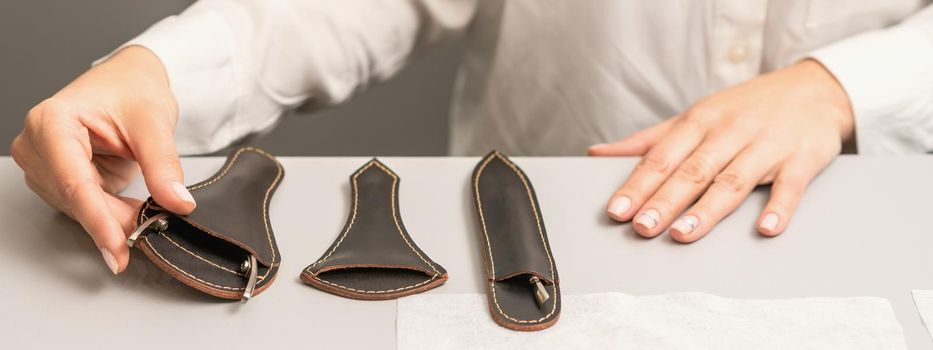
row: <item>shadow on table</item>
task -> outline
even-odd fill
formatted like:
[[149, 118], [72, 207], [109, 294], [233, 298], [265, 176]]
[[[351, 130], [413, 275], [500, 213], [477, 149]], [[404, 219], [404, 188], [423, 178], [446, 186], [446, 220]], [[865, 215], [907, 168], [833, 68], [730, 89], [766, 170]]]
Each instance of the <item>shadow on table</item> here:
[[50, 278], [68, 282], [60, 285], [73, 288], [76, 293], [91, 297], [102, 293], [109, 288], [127, 289], [126, 293], [138, 293], [141, 299], [163, 302], [198, 303], [217, 300], [185, 286], [156, 267], [137, 251], [132, 251], [128, 268], [118, 276], [113, 276], [102, 261], [100, 254], [92, 240], [78, 223], [48, 207], [32, 194], [18, 188], [4, 190], [8, 195], [4, 200], [21, 204], [14, 206], [6, 206], [2, 209], [12, 212], [2, 213], [2, 217], [19, 219], [6, 221], [0, 235], [3, 255], [2, 259], [13, 265], [21, 264], [35, 275], [31, 278], [37, 281]]

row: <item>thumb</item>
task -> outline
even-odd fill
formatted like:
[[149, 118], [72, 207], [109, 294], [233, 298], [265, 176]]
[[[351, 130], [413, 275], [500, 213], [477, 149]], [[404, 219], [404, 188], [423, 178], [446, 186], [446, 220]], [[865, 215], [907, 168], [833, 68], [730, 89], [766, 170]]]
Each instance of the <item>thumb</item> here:
[[196, 205], [192, 196], [183, 184], [184, 178], [178, 155], [174, 143], [172, 118], [168, 115], [163, 116], [153, 113], [146, 113], [135, 118], [127, 125], [128, 143], [141, 169], [147, 187], [154, 201], [167, 210], [180, 215], [186, 215], [193, 211]]
[[644, 154], [667, 133], [677, 118], [674, 117], [651, 127], [636, 132], [621, 140], [616, 142], [593, 145], [588, 148], [587, 153], [590, 156], [639, 156]]

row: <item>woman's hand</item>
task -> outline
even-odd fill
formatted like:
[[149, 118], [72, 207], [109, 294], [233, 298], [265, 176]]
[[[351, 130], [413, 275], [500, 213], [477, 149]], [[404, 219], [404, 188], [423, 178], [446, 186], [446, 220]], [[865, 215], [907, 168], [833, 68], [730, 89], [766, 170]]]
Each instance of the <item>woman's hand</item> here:
[[167, 76], [159, 59], [145, 48], [127, 47], [105, 62], [91, 69], [50, 98], [38, 104], [26, 116], [24, 129], [14, 140], [11, 151], [14, 160], [23, 169], [27, 185], [49, 205], [78, 221], [93, 239], [109, 268], [115, 274], [126, 268], [129, 257], [125, 234], [134, 228], [133, 219], [140, 201], [117, 196], [142, 169], [150, 193], [164, 208], [185, 215], [194, 209], [195, 203], [183, 184], [183, 175], [175, 149], [173, 136], [177, 113], [177, 105], [169, 87]]
[[807, 59], [787, 68], [756, 78], [703, 99], [681, 114], [615, 143], [592, 146], [587, 153], [599, 156], [643, 156], [628, 179], [612, 196], [607, 207], [608, 215], [618, 221], [633, 220], [635, 232], [653, 238], [669, 227], [672, 239], [686, 243], [700, 239], [725, 217], [735, 210], [757, 185], [773, 183], [770, 199], [757, 221], [758, 232], [767, 236], [778, 235], [785, 229], [808, 183], [839, 154], [843, 143], [853, 136], [854, 122], [848, 98], [841, 86], [821, 64]]

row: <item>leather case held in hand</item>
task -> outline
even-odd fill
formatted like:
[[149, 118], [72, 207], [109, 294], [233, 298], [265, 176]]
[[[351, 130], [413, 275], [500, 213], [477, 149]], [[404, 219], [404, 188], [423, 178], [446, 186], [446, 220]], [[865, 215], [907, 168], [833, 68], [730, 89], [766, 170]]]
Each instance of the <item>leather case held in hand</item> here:
[[319, 259], [304, 270], [300, 277], [302, 281], [322, 291], [349, 298], [367, 300], [387, 300], [422, 292], [442, 285], [448, 278], [446, 270], [427, 256], [413, 241], [403, 225], [399, 212], [398, 195], [399, 177], [377, 160], [373, 159], [358, 170], [350, 178], [352, 189], [352, 208], [344, 228], [335, 241]]
[[524, 172], [498, 151], [493, 151], [483, 158], [473, 171], [472, 188], [481, 228], [480, 243], [485, 270], [485, 283], [488, 304], [492, 317], [499, 325], [513, 330], [532, 331], [548, 328], [558, 321], [561, 308], [558, 274], [535, 193]]
[[162, 209], [151, 197], [146, 200], [138, 214], [136, 231], [128, 238], [128, 244], [140, 250], [157, 266], [179, 281], [200, 291], [221, 298], [246, 300], [265, 291], [275, 279], [281, 259], [269, 220], [269, 202], [284, 173], [282, 166], [273, 156], [259, 149], [246, 147], [239, 149], [232, 154], [218, 173], [204, 181], [188, 187], [197, 204], [196, 210], [186, 216], [176, 215]]

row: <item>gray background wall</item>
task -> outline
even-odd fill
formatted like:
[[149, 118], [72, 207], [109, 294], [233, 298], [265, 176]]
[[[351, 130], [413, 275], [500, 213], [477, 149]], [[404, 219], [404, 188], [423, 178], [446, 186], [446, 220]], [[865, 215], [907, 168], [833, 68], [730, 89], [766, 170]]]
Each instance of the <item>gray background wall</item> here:
[[[0, 137], [0, 155], [9, 154], [9, 145], [22, 128], [24, 115], [33, 105], [54, 93], [88, 68], [90, 63], [142, 31], [161, 18], [182, 11], [193, 0], [90, 0], [74, 1], [30, 0], [0, 2]], [[402, 72], [390, 81], [372, 86], [345, 104], [313, 112], [303, 111], [288, 113], [274, 130], [245, 141], [280, 155], [445, 155], [447, 148], [447, 116], [453, 80], [462, 50], [460, 43], [452, 42], [443, 45], [416, 59]]]

